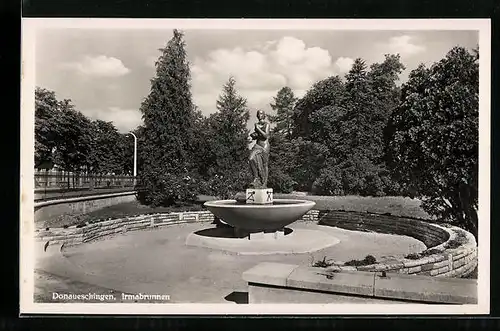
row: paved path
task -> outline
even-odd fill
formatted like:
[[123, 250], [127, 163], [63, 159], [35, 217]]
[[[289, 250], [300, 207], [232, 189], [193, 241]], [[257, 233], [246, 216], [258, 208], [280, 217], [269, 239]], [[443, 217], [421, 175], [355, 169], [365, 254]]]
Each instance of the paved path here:
[[[91, 243], [65, 248], [63, 257], [55, 255], [37, 259], [37, 269], [78, 282], [127, 293], [160, 294], [169, 294], [172, 303], [228, 303], [231, 298], [247, 291], [247, 285], [242, 279], [242, 273], [259, 263], [264, 261], [308, 265], [312, 262], [324, 258], [345, 261], [353, 259], [362, 259], [368, 254], [375, 256], [378, 260], [398, 254], [407, 254], [425, 249], [424, 245], [415, 239], [409, 237], [372, 233], [366, 233], [319, 226], [311, 222], [292, 223], [292, 228], [318, 229], [323, 227], [341, 241], [336, 245], [313, 253], [299, 254], [249, 256], [198, 247], [185, 246], [185, 240], [188, 234], [194, 231], [214, 226], [210, 224], [184, 224], [160, 229], [132, 232]], [[50, 292], [50, 286], [42, 286], [38, 283], [38, 287]]]

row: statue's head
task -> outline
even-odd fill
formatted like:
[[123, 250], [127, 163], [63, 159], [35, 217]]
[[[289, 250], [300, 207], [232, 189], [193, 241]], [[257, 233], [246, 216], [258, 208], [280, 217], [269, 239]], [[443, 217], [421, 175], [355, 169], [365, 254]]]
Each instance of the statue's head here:
[[265, 114], [263, 110], [258, 110], [257, 113], [257, 118], [260, 120], [264, 120], [266, 115]]

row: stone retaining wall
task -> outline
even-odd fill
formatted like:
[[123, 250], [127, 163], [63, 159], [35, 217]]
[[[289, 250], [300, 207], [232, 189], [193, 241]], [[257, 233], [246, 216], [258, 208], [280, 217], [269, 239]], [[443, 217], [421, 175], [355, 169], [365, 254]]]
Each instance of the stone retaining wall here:
[[72, 215], [91, 212], [105, 207], [122, 203], [134, 201], [136, 200], [136, 191], [129, 191], [127, 192], [112, 193], [92, 196], [72, 197], [50, 201], [35, 202], [34, 207], [34, 214], [35, 220], [42, 220], [57, 217], [63, 215]]
[[[129, 231], [160, 227], [177, 224], [197, 222], [214, 222], [214, 215], [209, 211], [192, 211], [190, 212], [179, 212], [152, 214], [140, 215], [117, 219], [112, 219], [95, 223], [88, 223], [82, 227], [78, 227], [74, 225], [67, 228], [52, 228], [37, 231], [36, 236], [39, 241], [49, 242], [52, 244], [75, 244], [87, 242], [111, 235], [122, 233]], [[319, 210], [312, 210], [303, 216], [302, 220], [307, 221], [316, 221], [318, 218]]]
[[303, 221], [311, 221], [315, 222], [319, 219], [320, 211], [318, 210], [310, 210], [309, 212], [305, 214], [302, 218]]
[[45, 242], [49, 241], [52, 244], [76, 244], [89, 242], [104, 237], [111, 235], [124, 233], [131, 231], [184, 223], [201, 222], [212, 222], [214, 218], [213, 214], [208, 211], [195, 211], [191, 212], [179, 212], [164, 214], [164, 213], [133, 216], [124, 218], [107, 220], [96, 223], [88, 223], [82, 227], [73, 226], [66, 228], [51, 228], [47, 230], [41, 230], [37, 232], [37, 239]]
[[[397, 262], [385, 263], [379, 263], [371, 265], [354, 267], [358, 271], [389, 271], [404, 274], [413, 274], [443, 277], [464, 277], [473, 272], [477, 265], [477, 244], [475, 238], [471, 233], [454, 226], [443, 226], [416, 219], [406, 218], [387, 215], [353, 212], [331, 211], [320, 216], [320, 224], [328, 225], [356, 231], [368, 231], [409, 236], [421, 241], [427, 246], [427, 250], [415, 256], [411, 259], [402, 256]], [[347, 270], [352, 270], [353, 267], [346, 267]], [[343, 268], [340, 264], [339, 268]]]

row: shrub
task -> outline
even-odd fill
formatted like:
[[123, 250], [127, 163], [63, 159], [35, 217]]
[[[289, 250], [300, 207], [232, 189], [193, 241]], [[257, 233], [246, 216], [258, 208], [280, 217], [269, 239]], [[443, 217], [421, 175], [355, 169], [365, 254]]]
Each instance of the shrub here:
[[284, 172], [280, 169], [271, 169], [269, 175], [268, 186], [272, 188], [275, 192], [280, 193], [291, 193], [297, 184], [297, 182], [288, 174]]
[[345, 265], [348, 266], [362, 266], [371, 265], [376, 263], [376, 259], [375, 257], [371, 255], [367, 255], [363, 260], [351, 260], [346, 262]]
[[338, 169], [329, 168], [322, 169], [318, 178], [314, 181], [313, 185], [312, 190], [314, 194], [323, 195], [343, 195], [344, 193], [342, 186], [342, 180], [339, 175]]
[[438, 249], [432, 248], [433, 249], [428, 249], [423, 251], [419, 253], [412, 253], [405, 256], [406, 259], [416, 260], [421, 258], [435, 254], [438, 254], [442, 252], [442, 251]]
[[334, 265], [334, 262], [330, 260], [326, 260], [326, 256], [324, 256], [322, 260], [319, 260], [313, 263], [312, 266], [315, 267], [326, 268], [331, 266]]
[[447, 249], [454, 249], [459, 247], [462, 245], [467, 243], [467, 237], [463, 231], [456, 231], [457, 236], [453, 239], [450, 240], [443, 246]]

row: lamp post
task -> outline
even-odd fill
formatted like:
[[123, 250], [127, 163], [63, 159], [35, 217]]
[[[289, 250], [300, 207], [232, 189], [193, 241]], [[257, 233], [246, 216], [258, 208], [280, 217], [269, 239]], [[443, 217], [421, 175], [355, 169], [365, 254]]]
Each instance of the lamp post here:
[[136, 185], [137, 167], [137, 136], [132, 132], [129, 133], [134, 137], [134, 168], [133, 172], [134, 180], [134, 186]]

